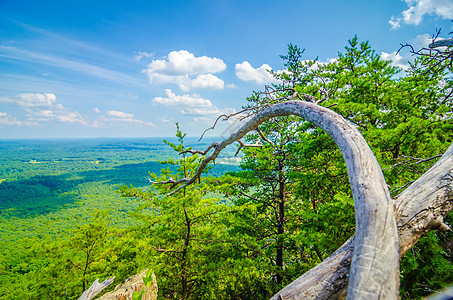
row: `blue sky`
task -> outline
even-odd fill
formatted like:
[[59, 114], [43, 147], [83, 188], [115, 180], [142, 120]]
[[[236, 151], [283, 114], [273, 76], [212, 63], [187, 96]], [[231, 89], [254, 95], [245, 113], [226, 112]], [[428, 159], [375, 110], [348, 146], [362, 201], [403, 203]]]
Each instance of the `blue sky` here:
[[[279, 56], [286, 53], [288, 42], [306, 49], [304, 58], [325, 61], [336, 57], [356, 34], [360, 41], [369, 40], [376, 53], [402, 67], [410, 56], [407, 52], [394, 56], [401, 43], [411, 43], [418, 47], [425, 45], [436, 29], [442, 28], [443, 38], [452, 30], [453, 0], [361, 0], [343, 1], [333, 0], [305, 1], [301, 0], [259, 1], [172, 1], [117, 1], [113, 0], [43, 1], [0, 0], [0, 138], [117, 137], [153, 137], [174, 136], [176, 121], [189, 136], [198, 136], [213, 123], [217, 115], [237, 111], [245, 104], [247, 96], [273, 81], [265, 69], [281, 70], [285, 67]], [[212, 135], [226, 135], [232, 124], [222, 124]]]

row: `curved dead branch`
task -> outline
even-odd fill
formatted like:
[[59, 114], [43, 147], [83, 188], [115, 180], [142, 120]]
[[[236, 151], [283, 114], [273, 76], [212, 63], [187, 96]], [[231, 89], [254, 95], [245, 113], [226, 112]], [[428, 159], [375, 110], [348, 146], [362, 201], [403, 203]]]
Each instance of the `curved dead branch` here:
[[331, 110], [307, 101], [288, 101], [279, 104], [275, 104], [259, 112], [238, 130], [217, 145], [212, 154], [203, 160], [197, 172], [193, 177], [179, 180], [183, 184], [169, 194], [173, 194], [194, 182], [202, 173], [207, 164], [216, 158], [222, 149], [228, 145], [240, 139], [251, 130], [255, 130], [259, 125], [274, 117], [293, 115], [299, 116], [323, 129], [336, 143], [340, 149], [347, 166], [356, 212], [356, 235], [354, 241], [354, 251], [350, 272], [348, 290], [348, 299], [397, 299], [399, 287], [399, 252], [397, 231], [392, 201], [380, 167], [370, 148], [359, 131], [342, 117]]

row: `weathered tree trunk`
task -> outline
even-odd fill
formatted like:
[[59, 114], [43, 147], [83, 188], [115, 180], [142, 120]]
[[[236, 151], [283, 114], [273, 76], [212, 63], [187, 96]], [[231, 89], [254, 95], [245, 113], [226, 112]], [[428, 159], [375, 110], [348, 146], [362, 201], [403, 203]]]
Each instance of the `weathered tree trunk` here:
[[281, 283], [283, 279], [282, 277], [283, 265], [284, 238], [285, 224], [285, 203], [286, 197], [285, 193], [286, 193], [285, 189], [286, 179], [284, 175], [284, 171], [282, 163], [279, 160], [279, 167], [278, 184], [279, 190], [278, 199], [278, 203], [275, 203], [276, 207], [278, 207], [277, 226], [277, 233], [276, 266], [278, 267], [277, 276], [277, 284]]
[[[443, 218], [453, 209], [453, 143], [439, 161], [427, 172], [398, 196], [394, 200], [396, 211], [400, 250], [401, 256], [409, 249], [425, 234], [433, 229], [450, 230], [443, 222]], [[335, 299], [342, 298], [348, 285], [348, 276], [354, 248], [353, 237], [328, 258], [287, 286], [274, 296], [271, 300], [284, 299]]]

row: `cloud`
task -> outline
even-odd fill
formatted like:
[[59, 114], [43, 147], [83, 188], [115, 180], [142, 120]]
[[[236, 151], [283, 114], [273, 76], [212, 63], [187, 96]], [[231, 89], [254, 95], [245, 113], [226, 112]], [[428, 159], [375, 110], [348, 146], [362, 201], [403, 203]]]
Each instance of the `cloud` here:
[[[65, 123], [74, 123], [87, 124], [83, 117], [76, 111], [71, 111], [64, 107], [63, 105], [56, 103], [56, 95], [51, 93], [22, 93], [12, 97], [0, 97], [0, 103], [9, 103], [23, 108], [27, 113], [29, 121], [34, 122], [45, 121], [45, 122], [54, 120]], [[22, 124], [32, 124], [29, 122], [22, 122]]]
[[166, 59], [158, 60], [153, 60], [144, 71], [147, 75], [148, 79], [151, 84], [177, 84], [181, 90], [186, 91], [194, 89], [224, 89], [224, 81], [212, 74], [221, 72], [226, 69], [226, 64], [220, 58], [212, 58], [205, 56], [199, 57], [195, 57], [195, 55], [185, 50], [183, 50], [170, 52]]
[[135, 119], [133, 114], [123, 112], [121, 111], [111, 110], [107, 112], [108, 120], [108, 121], [112, 121], [124, 123], [132, 123], [149, 126], [155, 126], [152, 122], [148, 122], [136, 119]]
[[237, 89], [238, 87], [234, 84], [227, 84], [226, 87], [230, 89]]
[[94, 110], [93, 111], [96, 113], [100, 113], [100, 109], [96, 107], [92, 109]]
[[126, 94], [119, 94], [118, 96], [119, 98], [123, 98], [129, 100], [136, 100], [140, 97], [136, 94], [130, 93]]
[[28, 110], [28, 114], [29, 120], [34, 121], [43, 122], [47, 122], [55, 120], [64, 123], [79, 123], [84, 125], [88, 124], [83, 117], [76, 111], [73, 112], [69, 111], [62, 106], [59, 105], [51, 109], [47, 109], [34, 111], [32, 110]]
[[224, 82], [216, 76], [211, 74], [204, 74], [200, 75], [193, 79], [187, 75], [179, 76], [172, 76], [163, 74], [155, 73], [148, 73], [148, 76], [150, 83], [165, 84], [173, 84], [177, 85], [181, 90], [186, 92], [195, 89], [202, 89], [200, 88], [209, 89], [207, 88], [216, 89], [224, 89]]
[[165, 89], [167, 98], [161, 97], [155, 97], [152, 101], [153, 103], [162, 104], [166, 106], [175, 106], [196, 107], [211, 107], [213, 106], [210, 100], [204, 99], [196, 95], [183, 95], [179, 96], [174, 93], [169, 89]]
[[226, 69], [226, 65], [221, 59], [204, 56], [200, 57], [196, 57], [191, 53], [185, 50], [181, 50], [179, 51], [174, 51], [170, 52], [166, 60], [153, 60], [148, 66], [148, 70], [162, 74], [169, 75], [192, 75], [210, 73], [218, 73], [223, 71]]
[[151, 52], [147, 52], [139, 51], [135, 53], [134, 57], [136, 61], [138, 61], [145, 57], [147, 58], [154, 57], [155, 53]]
[[[398, 53], [394, 51], [390, 53], [381, 52], [381, 59], [385, 60], [390, 61], [392, 66], [398, 67], [406, 71], [410, 66], [408, 61], [413, 61], [414, 57], [409, 51], [402, 51]], [[415, 39], [411, 40], [410, 43], [413, 47], [416, 50], [429, 47], [428, 46], [432, 41], [432, 37], [426, 33], [422, 35], [417, 35]]]
[[[322, 62], [323, 61], [318, 61], [314, 62], [312, 66], [309, 67], [309, 70], [317, 71], [320, 67], [330, 64], [332, 64], [338, 61], [338, 58], [328, 58], [326, 61]], [[313, 62], [310, 60], [306, 60], [303, 62], [308, 63], [306, 64]], [[287, 72], [286, 70], [285, 72]]]
[[391, 53], [381, 52], [381, 59], [384, 60], [390, 61], [390, 65], [397, 67], [398, 67], [404, 70], [409, 68], [408, 59], [407, 57], [404, 57], [395, 51], [394, 51]]
[[0, 102], [7, 103], [11, 103], [23, 107], [42, 107], [51, 106], [56, 101], [56, 97], [54, 94], [46, 93], [41, 94], [39, 93], [23, 93], [11, 98], [5, 97], [0, 97]]
[[22, 122], [17, 120], [16, 118], [6, 113], [2, 112], [0, 112], [0, 125], [11, 125], [9, 126], [16, 125], [22, 125]]
[[[411, 41], [412, 45], [414, 48], [415, 49], [428, 48], [432, 41], [432, 36], [431, 36], [428, 34], [423, 34], [421, 35], [417, 35], [415, 39]], [[441, 40], [442, 38], [438, 37], [437, 40]]]
[[56, 67], [78, 72], [103, 79], [122, 84], [137, 85], [141, 85], [140, 79], [122, 72], [120, 72], [110, 69], [101, 67], [96, 65], [69, 59], [56, 55], [43, 54], [38, 52], [21, 49], [16, 47], [0, 45], [0, 57], [21, 61], [42, 64]]
[[409, 7], [407, 10], [403, 11], [401, 16], [399, 17], [392, 16], [389, 22], [392, 30], [396, 30], [401, 26], [401, 22], [411, 25], [419, 25], [423, 19], [424, 15], [435, 15], [440, 17], [444, 19], [453, 19], [453, 2], [450, 0], [404, 0]]
[[83, 117], [77, 112], [65, 112], [63, 113], [58, 115], [57, 114], [55, 118], [59, 121], [65, 123], [75, 123], [86, 124], [86, 123]]
[[112, 118], [123, 119], [132, 119], [134, 116], [135, 115], [119, 111], [111, 110], [107, 112], [107, 115]]
[[172, 117], [163, 117], [159, 118], [159, 121], [163, 123], [167, 123], [174, 122], [174, 118]]
[[165, 105], [166, 106], [177, 107], [182, 114], [195, 116], [197, 117], [211, 115], [219, 115], [227, 113], [228, 114], [235, 111], [232, 109], [220, 109], [213, 105], [211, 101], [207, 99], [202, 98], [198, 95], [195, 94], [191, 95], [186, 94], [184, 95], [177, 95], [170, 90], [171, 89], [166, 89], [166, 97], [156, 97], [151, 101], [155, 104]]
[[265, 84], [276, 83], [279, 81], [273, 77], [269, 72], [272, 68], [266, 64], [261, 65], [260, 67], [255, 69], [251, 65], [248, 61], [245, 61], [240, 64], [235, 64], [235, 73], [238, 78], [243, 81], [252, 81], [258, 84]]
[[203, 74], [198, 76], [193, 80], [191, 82], [191, 87], [194, 88], [200, 89], [204, 88], [223, 89], [224, 87], [224, 81], [220, 79], [214, 75], [210, 74]]

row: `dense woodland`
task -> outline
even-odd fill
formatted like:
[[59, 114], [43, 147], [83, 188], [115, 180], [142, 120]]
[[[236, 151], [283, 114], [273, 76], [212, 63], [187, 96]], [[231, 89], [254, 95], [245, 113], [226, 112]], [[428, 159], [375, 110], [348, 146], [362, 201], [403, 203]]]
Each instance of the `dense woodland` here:
[[[176, 139], [170, 139], [164, 143], [102, 141], [91, 147], [81, 141], [57, 145], [52, 142], [17, 146], [17, 142], [2, 142], [0, 146], [7, 159], [2, 161], [0, 183], [1, 210], [0, 295], [1, 299], [76, 299], [97, 278], [116, 276], [117, 283], [147, 267], [156, 273], [161, 299], [268, 299], [284, 286], [326, 258], [355, 233], [354, 207], [345, 164], [338, 148], [325, 132], [296, 117], [282, 117], [267, 121], [243, 140], [239, 166], [221, 164], [222, 158], [198, 181], [171, 195], [172, 185], [158, 183], [190, 177], [197, 171], [203, 155], [188, 153], [195, 147], [203, 151], [210, 142], [196, 145], [182, 133], [191, 129], [176, 127]], [[253, 112], [278, 100], [294, 98], [295, 93], [311, 97], [349, 120], [360, 130], [379, 161], [392, 196], [396, 196], [435, 163], [453, 141], [453, 83], [448, 62], [438, 63], [424, 56], [416, 57], [408, 70], [397, 69], [379, 57], [367, 42], [360, 42], [356, 37], [351, 39], [336, 61], [327, 64], [304, 60], [302, 49], [290, 44], [286, 55], [282, 56], [288, 72], [274, 75], [284, 80], [284, 85], [267, 87], [267, 93], [254, 92], [244, 104], [244, 110]], [[431, 231], [401, 259], [401, 299], [419, 299], [453, 282], [452, 233]], [[234, 154], [236, 148], [224, 153], [223, 161]], [[445, 221], [451, 225], [453, 214]], [[146, 176], [156, 183], [151, 186]]]

